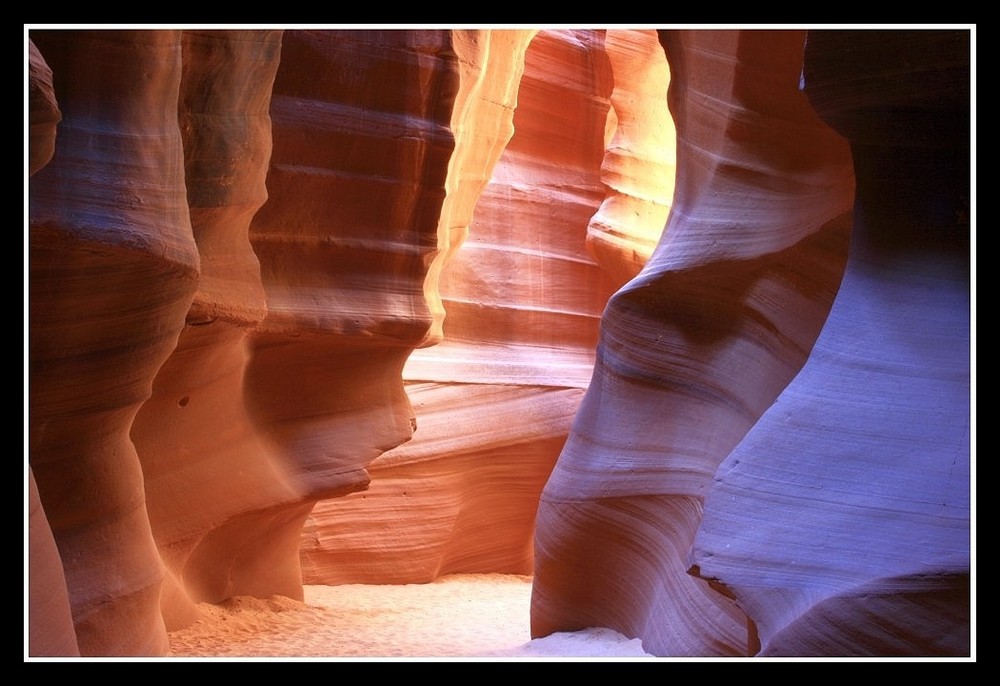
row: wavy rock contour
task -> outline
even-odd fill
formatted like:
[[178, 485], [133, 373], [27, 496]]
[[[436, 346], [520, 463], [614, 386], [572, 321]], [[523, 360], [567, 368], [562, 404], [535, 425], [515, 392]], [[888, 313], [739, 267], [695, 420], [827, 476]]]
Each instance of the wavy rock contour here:
[[518, 44], [524, 73], [516, 89], [493, 77], [513, 97], [501, 111], [513, 134], [475, 208], [466, 240], [440, 273], [440, 291], [445, 313], [443, 342], [414, 352], [403, 371], [419, 426], [412, 441], [383, 455], [371, 464], [372, 484], [366, 492], [322, 504], [315, 509], [302, 535], [305, 580], [315, 583], [415, 583], [458, 572], [532, 573], [531, 538], [538, 495], [561, 447], [590, 372], [598, 317], [613, 288], [586, 249], [586, 226], [605, 193], [599, 178], [611, 85], [603, 33], [582, 31], [542, 31], [536, 36], [524, 31]]
[[850, 140], [858, 181], [854, 230], [845, 276], [829, 317], [804, 368], [721, 465], [691, 557], [701, 575], [725, 586], [753, 621], [760, 656], [961, 656], [970, 654], [970, 454], [969, 126], [969, 36], [963, 31], [888, 32], [820, 31], [809, 33], [804, 73], [805, 89], [818, 112]]
[[641, 273], [615, 294], [604, 313], [593, 378], [564, 449], [541, 497], [535, 542], [536, 564], [531, 616], [533, 636], [600, 625], [643, 640], [645, 651], [660, 655], [746, 655], [748, 648], [746, 619], [732, 600], [687, 573], [689, 552], [716, 469], [801, 367], [826, 317], [840, 281], [846, 255], [854, 182], [848, 144], [819, 119], [799, 87], [805, 31], [667, 31], [660, 33], [671, 71], [669, 102], [677, 130], [677, 187], [664, 235]]
[[166, 633], [158, 605], [163, 571], [147, 516], [142, 468], [128, 431], [142, 403], [151, 396], [152, 379], [175, 346], [196, 287], [199, 261], [187, 210], [182, 142], [175, 111], [181, 78], [181, 34], [173, 31], [34, 31], [32, 39], [52, 69], [54, 89], [63, 116], [52, 161], [32, 177], [29, 190], [30, 243], [29, 448], [31, 469], [62, 560], [79, 650], [84, 655], [162, 654], [166, 649]]

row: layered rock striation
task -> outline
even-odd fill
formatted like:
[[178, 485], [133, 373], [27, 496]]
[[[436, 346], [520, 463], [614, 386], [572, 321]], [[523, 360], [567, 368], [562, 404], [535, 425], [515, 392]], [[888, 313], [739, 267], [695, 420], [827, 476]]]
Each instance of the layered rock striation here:
[[760, 656], [968, 656], [971, 648], [971, 479], [969, 189], [969, 35], [960, 31], [894, 32], [821, 31], [810, 33], [805, 54], [804, 89], [818, 113], [851, 142], [858, 186], [850, 254], [843, 282], [827, 321], [805, 366], [719, 468], [691, 558], [701, 575], [725, 586], [752, 620]]
[[[51, 528], [44, 511], [30, 464], [26, 464], [27, 495], [28, 577], [28, 629], [27, 644], [29, 654], [37, 656], [79, 656], [79, 650], [73, 624], [63, 567]], [[54, 93], [51, 70], [34, 43], [28, 40], [29, 177], [49, 162], [54, 151], [57, 124], [62, 118]]]
[[[612, 34], [662, 54], [653, 32], [542, 31], [522, 34], [523, 74], [515, 91], [494, 76], [503, 91], [517, 95], [503, 106], [513, 120], [512, 135], [478, 201], [462, 247], [445, 266], [439, 280], [445, 315], [442, 342], [413, 352], [403, 370], [418, 425], [413, 440], [381, 456], [371, 464], [372, 484], [366, 492], [326, 502], [315, 508], [303, 532], [304, 579], [314, 583], [422, 583], [451, 572], [532, 573], [532, 533], [539, 494], [565, 439], [571, 420], [588, 381], [600, 314], [615, 286], [587, 249], [587, 225], [608, 193], [601, 179], [613, 83], [624, 89], [650, 76], [640, 69], [611, 71]], [[618, 160], [628, 157], [627, 135], [618, 137]]]
[[[44, 555], [43, 510], [62, 561], [75, 632], [83, 655], [163, 654], [167, 630], [194, 619], [197, 603], [241, 594], [302, 596], [298, 532], [314, 502], [367, 487], [366, 463], [412, 436], [413, 417], [399, 371], [412, 348], [434, 341], [438, 306], [429, 298], [441, 262], [453, 248], [452, 224], [469, 212], [510, 127], [510, 112], [502, 106], [485, 108], [468, 95], [484, 88], [491, 33], [474, 31], [36, 31], [32, 109], [31, 172], [51, 151], [52, 101], [63, 103], [58, 147], [52, 163], [31, 180], [29, 458], [43, 508], [33, 507], [33, 544]], [[516, 90], [518, 36], [499, 35], [492, 69], [512, 74], [504, 88]], [[37, 603], [37, 635], [55, 634], [59, 614]], [[465, 149], [456, 157], [453, 125], [460, 124]], [[53, 87], [47, 90], [43, 58], [52, 65]], [[503, 89], [484, 98], [503, 103]]]
[[644, 648], [655, 655], [747, 655], [747, 625], [741, 609], [731, 599], [688, 572], [690, 550], [716, 470], [804, 363], [837, 292], [846, 257], [855, 184], [848, 144], [817, 116], [799, 87], [805, 31], [673, 31], [660, 33], [671, 70], [669, 101], [677, 131], [677, 186], [664, 235], [642, 271], [614, 295], [604, 314], [593, 377], [565, 447], [543, 493], [538, 514], [532, 616], [533, 636], [600, 625], [643, 639]]
[[54, 92], [62, 114], [52, 161], [33, 176], [29, 185], [29, 364], [28, 431], [31, 470], [62, 561], [80, 653], [87, 655], [162, 654], [166, 649], [166, 633], [159, 609], [162, 568], [146, 509], [142, 467], [129, 433], [138, 410], [150, 395], [153, 378], [174, 349], [198, 281], [199, 257], [192, 233], [186, 198], [183, 145], [176, 118], [182, 70], [181, 33], [176, 31], [36, 31], [31, 37], [52, 70]]
[[865, 656], [961, 656], [970, 654], [969, 75], [968, 32], [749, 32], [662, 32], [671, 70], [670, 104], [678, 128], [677, 189], [665, 234], [643, 271], [615, 295], [604, 316], [595, 374], [539, 508], [532, 627], [534, 635], [598, 624], [642, 638], [645, 650], [661, 655]]
[[178, 103], [178, 124], [184, 147], [184, 178], [192, 233], [201, 258], [198, 285], [176, 346], [155, 377], [151, 395], [138, 414], [130, 432], [143, 468], [147, 506], [153, 533], [167, 573], [160, 603], [169, 629], [187, 624], [195, 617], [194, 603], [220, 600], [238, 593], [269, 592], [295, 597], [301, 593], [297, 567], [279, 545], [280, 523], [292, 518], [278, 514], [282, 508], [301, 509], [301, 498], [244, 406], [244, 377], [249, 359], [248, 336], [268, 312], [258, 262], [249, 240], [249, 222], [267, 199], [265, 179], [271, 154], [270, 95], [281, 51], [282, 31], [231, 31], [184, 31], [182, 36], [183, 68]]
[[26, 656], [164, 655], [169, 631], [194, 621], [200, 604], [240, 595], [301, 597], [307, 583], [418, 583], [457, 571], [535, 574], [530, 622], [533, 636], [600, 625], [640, 639], [657, 655], [968, 655], [972, 638], [970, 325], [969, 31], [642, 30], [260, 30], [32, 30], [26, 42], [28, 298]]

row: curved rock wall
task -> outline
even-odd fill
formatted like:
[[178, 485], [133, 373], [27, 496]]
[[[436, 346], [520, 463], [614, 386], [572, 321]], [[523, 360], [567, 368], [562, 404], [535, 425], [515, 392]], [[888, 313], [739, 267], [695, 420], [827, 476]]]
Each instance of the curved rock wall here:
[[658, 246], [640, 274], [615, 294], [604, 313], [593, 378], [538, 508], [532, 635], [603, 625], [642, 639], [646, 651], [661, 655], [742, 655], [747, 653], [746, 619], [732, 600], [688, 573], [688, 555], [716, 469], [804, 363], [837, 291], [846, 256], [854, 183], [849, 147], [815, 113], [799, 87], [805, 31], [684, 31], [661, 33], [671, 71], [669, 100], [677, 130], [677, 178], [670, 218]]
[[424, 276], [438, 246], [437, 229], [454, 138], [448, 126], [458, 84], [457, 62], [448, 31], [298, 31], [286, 33], [271, 103], [274, 147], [267, 184], [270, 199], [251, 223], [250, 238], [260, 261], [268, 313], [251, 338], [251, 357], [246, 376], [247, 407], [297, 481], [295, 487], [314, 500], [342, 495], [365, 488], [370, 480], [363, 467], [385, 450], [411, 438], [413, 417], [400, 378], [403, 362], [427, 334], [433, 318], [423, 296]]
[[671, 204], [674, 189], [676, 158], [676, 131], [664, 95], [670, 80], [666, 57], [654, 30], [607, 30], [605, 48], [614, 82], [608, 131], [612, 134], [607, 143], [600, 176], [607, 188], [606, 197], [588, 225], [587, 246], [605, 272], [619, 287], [636, 275], [650, 256], [663, 231]]
[[158, 606], [163, 570], [147, 516], [142, 467], [128, 432], [142, 403], [150, 397], [153, 378], [176, 344], [197, 284], [199, 259], [187, 210], [182, 140], [176, 117], [181, 75], [181, 33], [173, 31], [39, 31], [31, 37], [52, 69], [54, 89], [62, 116], [52, 161], [33, 176], [29, 185], [30, 247], [29, 270], [29, 445], [31, 469], [62, 560], [79, 649], [83, 655], [163, 654], [168, 643]]
[[589, 374], [599, 315], [613, 288], [586, 250], [586, 227], [605, 193], [599, 177], [612, 81], [602, 33], [575, 31], [522, 32], [519, 46], [524, 72], [517, 89], [502, 85], [511, 96], [503, 108], [513, 119], [512, 136], [476, 206], [466, 241], [441, 272], [440, 289], [445, 312], [443, 342], [414, 352], [403, 371], [419, 427], [412, 441], [386, 453], [371, 464], [372, 484], [366, 492], [323, 503], [315, 508], [303, 533], [304, 578], [311, 583], [418, 583], [449, 573], [497, 572], [531, 574], [531, 539], [537, 498], [562, 444]]
[[754, 621], [761, 655], [932, 656], [970, 655], [970, 585], [970, 433], [969, 96], [969, 35], [960, 31], [893, 32], [823, 31], [810, 33], [805, 56], [805, 90], [819, 113], [850, 141], [858, 180], [855, 222], [847, 270], [832, 311], [806, 365], [720, 467], [691, 557], [703, 576], [725, 585]]
[[[301, 594], [297, 564], [266, 552], [277, 547], [276, 512], [282, 503], [300, 509], [299, 497], [249, 418], [244, 405], [244, 374], [248, 363], [247, 336], [266, 314], [259, 264], [248, 239], [250, 220], [267, 199], [265, 180], [271, 152], [270, 96], [281, 50], [282, 31], [185, 31], [182, 38], [183, 70], [177, 110], [184, 147], [188, 212], [201, 259], [198, 287], [176, 347], [154, 380], [152, 397], [142, 406], [130, 432], [142, 463], [149, 516], [157, 545], [169, 574], [161, 599], [168, 628], [180, 627], [194, 619], [194, 602], [220, 600], [233, 594], [269, 591], [295, 597]], [[257, 559], [268, 560], [268, 573], [262, 574]]]
[[[966, 31], [802, 32], [667, 32], [661, 33], [672, 73], [670, 101], [678, 129], [677, 190], [664, 237], [640, 275], [616, 294], [605, 313], [594, 378], [539, 507], [532, 617], [533, 636], [599, 624], [642, 638], [645, 650], [661, 655], [960, 656], [970, 654], [970, 568], [969, 35]], [[854, 218], [849, 253], [845, 231]]]
[[[357, 31], [32, 30], [29, 42], [27, 508], [29, 547], [27, 651], [32, 655], [157, 655], [166, 652], [166, 631], [193, 621], [197, 603], [239, 594], [301, 596], [301, 582], [418, 582], [454, 571], [536, 573], [530, 629], [535, 636], [602, 625], [642, 639], [646, 651], [663, 655], [964, 655], [970, 647], [969, 35], [964, 31], [661, 31], [608, 30]], [[669, 104], [677, 132], [675, 188], [671, 194], [672, 132], [663, 108], [670, 68]]]
[[[465, 150], [455, 165], [452, 113], [461, 78], [480, 83], [476, 64], [458, 65], [484, 47], [487, 34], [469, 31], [260, 31], [38, 31], [40, 54], [50, 58], [64, 117], [55, 158], [31, 182], [31, 320], [30, 461], [62, 561], [81, 654], [163, 654], [167, 627], [180, 627], [195, 618], [195, 603], [241, 594], [302, 596], [298, 549], [301, 524], [316, 501], [366, 487], [366, 463], [412, 434], [412, 415], [399, 372], [412, 347], [433, 341], [434, 304], [425, 302], [427, 275], [473, 206], [491, 156], [502, 149], [504, 108], [495, 122], [474, 103], [462, 103]], [[45, 120], [39, 115], [31, 149], [39, 167], [46, 157]], [[33, 602], [36, 613], [53, 630], [56, 614]], [[44, 87], [32, 111], [45, 112]]]
[[[28, 577], [26, 581], [29, 609], [27, 647], [29, 654], [35, 656], [75, 656], [79, 654], [62, 563], [52, 531], [44, 511], [30, 464], [26, 464], [27, 484]], [[29, 38], [28, 45], [29, 133], [28, 146], [29, 177], [49, 162], [54, 151], [57, 124], [62, 116], [54, 94], [51, 70], [34, 43]]]

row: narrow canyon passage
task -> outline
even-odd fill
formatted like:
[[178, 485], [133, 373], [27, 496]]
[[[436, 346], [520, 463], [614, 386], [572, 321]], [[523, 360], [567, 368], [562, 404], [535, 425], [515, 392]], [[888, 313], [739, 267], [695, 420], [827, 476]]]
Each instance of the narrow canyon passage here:
[[25, 658], [362, 657], [973, 657], [975, 468], [974, 338], [975, 234], [971, 51], [976, 27], [909, 30], [590, 28], [25, 28], [26, 108]]

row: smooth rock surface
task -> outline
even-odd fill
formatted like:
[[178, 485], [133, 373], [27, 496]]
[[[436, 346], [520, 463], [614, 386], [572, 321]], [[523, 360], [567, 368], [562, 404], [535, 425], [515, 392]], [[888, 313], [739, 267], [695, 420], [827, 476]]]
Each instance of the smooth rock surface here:
[[[27, 642], [29, 654], [39, 656], [79, 656], [62, 563], [50, 525], [44, 511], [30, 464], [26, 464], [27, 484], [28, 577], [29, 609]], [[29, 40], [28, 71], [29, 103], [29, 177], [51, 160], [54, 149], [57, 124], [61, 117], [53, 88], [51, 70], [33, 42]]]
[[424, 583], [454, 573], [535, 574], [528, 625], [535, 639], [601, 626], [659, 656], [965, 656], [974, 651], [974, 511], [971, 216], [969, 31], [512, 29], [314, 30], [312, 29], [31, 30], [25, 40], [27, 297], [25, 658], [166, 655], [169, 633], [192, 624], [208, 602], [284, 596], [278, 607], [299, 603], [307, 583]]
[[670, 217], [659, 244], [640, 274], [615, 294], [604, 313], [593, 378], [539, 506], [532, 613], [533, 636], [600, 625], [643, 640], [644, 649], [653, 654], [683, 656], [746, 655], [748, 650], [746, 620], [732, 600], [687, 572], [689, 552], [716, 469], [802, 366], [832, 304], [846, 259], [854, 181], [848, 144], [817, 116], [799, 87], [805, 31], [665, 31], [660, 34], [671, 69], [669, 100], [677, 131], [677, 177]]
[[586, 249], [587, 225], [605, 195], [599, 175], [611, 86], [603, 32], [544, 31], [524, 34], [521, 44], [524, 74], [507, 107], [513, 115], [513, 134], [476, 206], [466, 241], [444, 266], [439, 279], [445, 317], [441, 344], [414, 351], [403, 370], [418, 425], [413, 440], [377, 458], [369, 467], [373, 480], [367, 491], [317, 505], [303, 532], [303, 571], [307, 583], [422, 583], [450, 573], [531, 573], [534, 516], [539, 494], [560, 450], [589, 375], [600, 313], [614, 288]]
[[30, 341], [29, 448], [31, 470], [62, 561], [79, 650], [84, 655], [157, 655], [167, 650], [167, 638], [159, 603], [163, 571], [147, 514], [141, 462], [129, 434], [135, 415], [150, 396], [153, 378], [176, 344], [197, 284], [199, 261], [186, 202], [182, 140], [176, 117], [182, 67], [181, 32], [178, 31], [37, 31], [31, 37], [52, 70], [54, 89], [62, 116], [52, 161], [33, 176], [29, 185], [29, 291]]
[[955, 31], [903, 32], [811, 32], [806, 52], [805, 90], [821, 115], [850, 140], [858, 176], [858, 193], [850, 255], [844, 279], [829, 317], [804, 368], [720, 466], [691, 560], [703, 576], [725, 585], [754, 622], [762, 656], [966, 656], [970, 654], [971, 484], [970, 406], [969, 135], [969, 34]]

